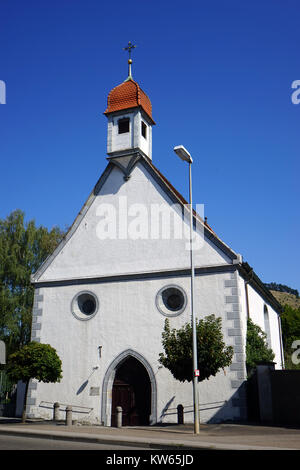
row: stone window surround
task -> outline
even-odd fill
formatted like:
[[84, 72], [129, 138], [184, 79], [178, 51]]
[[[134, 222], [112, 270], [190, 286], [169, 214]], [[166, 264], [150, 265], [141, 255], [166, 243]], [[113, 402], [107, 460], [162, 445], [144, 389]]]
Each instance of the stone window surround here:
[[[73, 298], [71, 302], [71, 311], [74, 317], [79, 320], [82, 321], [86, 321], [90, 320], [96, 315], [99, 310], [99, 306], [100, 306], [99, 300], [97, 296], [94, 292], [87, 290], [82, 290], [84, 291], [79, 291]], [[91, 295], [94, 299], [96, 303], [96, 307], [94, 312], [92, 314], [88, 315], [81, 312], [79, 312], [79, 307], [76, 307], [77, 301], [80, 295], [82, 295], [83, 294], [87, 294]]]
[[[184, 289], [180, 286], [176, 284], [169, 284], [164, 286], [160, 289], [156, 295], [155, 302], [157, 308], [159, 312], [163, 315], [167, 317], [174, 317], [178, 316], [183, 313], [186, 308], [188, 302], [187, 295]], [[173, 311], [166, 306], [163, 302], [162, 297], [162, 293], [169, 288], [172, 288], [177, 289], [180, 291], [184, 298], [184, 302], [182, 307], [177, 311]]]

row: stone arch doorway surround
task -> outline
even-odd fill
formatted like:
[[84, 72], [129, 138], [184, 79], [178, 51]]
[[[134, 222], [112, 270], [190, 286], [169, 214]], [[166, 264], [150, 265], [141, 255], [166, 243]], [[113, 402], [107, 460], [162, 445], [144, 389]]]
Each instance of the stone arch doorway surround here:
[[126, 360], [132, 357], [138, 360], [145, 368], [149, 376], [151, 387], [151, 411], [149, 421], [150, 425], [157, 423], [157, 386], [155, 376], [151, 366], [143, 356], [137, 352], [131, 349], [127, 349], [117, 356], [108, 367], [103, 380], [102, 391], [101, 414], [101, 421], [106, 426], [111, 426], [112, 397], [113, 386], [117, 370]]

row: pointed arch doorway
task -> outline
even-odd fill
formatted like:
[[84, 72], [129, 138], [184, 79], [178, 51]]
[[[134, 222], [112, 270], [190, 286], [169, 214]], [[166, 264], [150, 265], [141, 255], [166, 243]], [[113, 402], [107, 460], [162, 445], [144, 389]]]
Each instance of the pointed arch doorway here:
[[152, 424], [156, 423], [156, 401], [157, 393], [155, 376], [149, 363], [138, 353], [132, 350], [127, 350], [120, 354], [111, 364], [107, 370], [103, 381], [102, 406], [102, 421], [105, 426], [116, 426], [116, 407], [121, 405], [123, 412], [123, 426], [132, 426]]
[[126, 426], [149, 425], [149, 420], [151, 412], [151, 385], [148, 373], [143, 365], [135, 358], [130, 356], [117, 368], [112, 390], [112, 404], [111, 425], [116, 427], [117, 421], [117, 415], [116, 410], [117, 406], [122, 406], [122, 425]]

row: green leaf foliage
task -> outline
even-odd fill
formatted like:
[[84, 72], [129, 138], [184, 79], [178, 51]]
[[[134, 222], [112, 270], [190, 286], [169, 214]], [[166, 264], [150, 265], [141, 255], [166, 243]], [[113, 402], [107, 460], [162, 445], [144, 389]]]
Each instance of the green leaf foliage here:
[[[221, 326], [221, 318], [216, 318], [213, 314], [203, 319], [196, 320], [196, 327], [198, 366], [200, 373], [199, 381], [203, 381], [211, 376], [215, 376], [219, 370], [223, 369], [231, 364], [233, 355], [233, 348], [224, 344]], [[180, 381], [193, 381], [193, 375], [192, 338], [192, 326], [188, 323], [178, 329], [170, 329], [169, 319], [166, 319], [162, 336], [162, 344], [165, 352], [159, 354], [159, 362], [173, 374], [174, 378]]]
[[6, 343], [8, 355], [29, 342], [30, 338], [33, 298], [33, 288], [30, 281], [31, 274], [35, 272], [48, 255], [52, 253], [57, 245], [63, 237], [63, 233], [59, 228], [55, 227], [49, 231], [44, 227], [36, 227], [35, 222], [32, 220], [27, 223], [24, 220], [24, 214], [21, 210], [16, 210], [9, 215], [6, 219], [0, 221], [0, 339]]
[[268, 347], [267, 340], [267, 336], [259, 326], [253, 323], [252, 319], [248, 319], [247, 324], [246, 354], [246, 365], [248, 374], [255, 368], [258, 363], [263, 362], [272, 362], [275, 356], [272, 350]]
[[14, 381], [22, 380], [23, 382], [27, 382], [31, 379], [36, 379], [45, 383], [52, 382], [59, 382], [62, 377], [62, 363], [55, 349], [48, 344], [44, 344], [33, 341], [26, 345], [16, 352], [11, 354], [8, 359], [6, 370], [8, 376]]
[[291, 359], [292, 355], [295, 350], [292, 347], [293, 342], [300, 339], [300, 309], [295, 309], [288, 305], [285, 305], [283, 313], [281, 315], [281, 321], [283, 342], [285, 362], [285, 369], [300, 369], [300, 364], [294, 364]]

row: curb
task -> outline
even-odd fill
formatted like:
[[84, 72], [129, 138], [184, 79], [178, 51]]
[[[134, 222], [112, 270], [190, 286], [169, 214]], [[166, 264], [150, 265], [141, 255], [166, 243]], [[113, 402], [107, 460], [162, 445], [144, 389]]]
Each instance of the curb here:
[[84, 433], [56, 431], [49, 431], [26, 429], [9, 429], [0, 425], [0, 435], [8, 435], [46, 439], [98, 443], [106, 443], [110, 445], [116, 444], [119, 446], [125, 445], [123, 446], [133, 445], [137, 447], [146, 447], [150, 449], [156, 449], [199, 450], [269, 450], [294, 450], [296, 449], [287, 448], [255, 446], [238, 444], [227, 444], [208, 442], [203, 441], [196, 444], [195, 442], [187, 441], [179, 442], [162, 439], [150, 439], [135, 437], [130, 438], [121, 436], [115, 437], [104, 435], [93, 435]]
[[168, 440], [156, 439], [148, 440], [150, 439], [136, 437], [128, 438], [119, 436], [115, 437], [104, 435], [93, 435], [85, 433], [54, 431], [32, 430], [34, 429], [7, 429], [0, 426], [0, 435], [9, 435], [27, 437], [32, 437], [46, 439], [73, 441], [97, 443], [106, 443], [111, 445], [116, 444], [119, 446], [125, 445], [123, 446], [133, 445], [138, 447], [142, 447], [166, 449], [182, 449], [191, 448], [195, 449], [200, 448], [206, 448], [208, 447], [201, 444], [189, 443], [173, 442]]
[[124, 438], [120, 437], [116, 438], [100, 435], [96, 436], [79, 433], [59, 432], [55, 431], [46, 431], [38, 430], [40, 431], [28, 430], [14, 430], [10, 429], [8, 430], [4, 430], [0, 428], [0, 435], [9, 435], [27, 437], [33, 437], [37, 438], [59, 440], [98, 443], [116, 444], [125, 446], [129, 445], [133, 445], [141, 447], [148, 447], [150, 448], [158, 445], [162, 448], [170, 447], [184, 447], [180, 444], [176, 446], [175, 442], [173, 446], [170, 442], [165, 443], [160, 441], [159, 442], [145, 441], [139, 438], [132, 438], [134, 439]]

